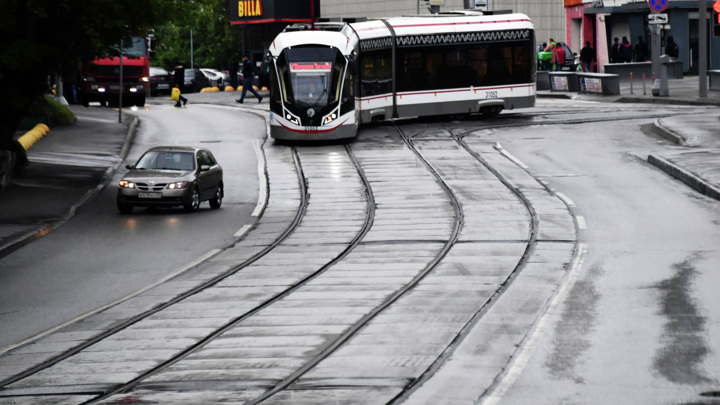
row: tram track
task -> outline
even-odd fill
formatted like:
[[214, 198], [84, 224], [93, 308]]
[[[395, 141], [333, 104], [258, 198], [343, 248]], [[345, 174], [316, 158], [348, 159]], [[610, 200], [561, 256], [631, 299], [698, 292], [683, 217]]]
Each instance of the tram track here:
[[[330, 377], [336, 364], [363, 339], [390, 319], [404, 319], [398, 335], [389, 337], [398, 342], [408, 338], [404, 331], [417, 321], [395, 313], [432, 297], [449, 302], [460, 295], [460, 302], [474, 302], [473, 310], [463, 309], [460, 314], [442, 311], [442, 344], [425, 353], [392, 360], [412, 365], [401, 367], [402, 375], [382, 383], [381, 403], [412, 402], [413, 395], [444, 366], [526, 266], [538, 243], [539, 218], [528, 198], [458, 135], [446, 126], [442, 129], [449, 134], [442, 142], [444, 149], [451, 142], [456, 153], [464, 154], [465, 171], [479, 163], [525, 206], [527, 225], [518, 225], [523, 219], [514, 217], [509, 233], [515, 237], [483, 239], [464, 233], [465, 209], [473, 200], [462, 201], [455, 192], [467, 193], [463, 185], [456, 185], [467, 172], [452, 176], [436, 168], [447, 163], [429, 158], [416, 146], [424, 142], [421, 137], [407, 136], [399, 125], [395, 130], [410, 153], [393, 163], [365, 151], [358, 157], [355, 150], [365, 145], [344, 146], [345, 157], [333, 155], [332, 162], [349, 161], [340, 171], [340, 178], [346, 178], [348, 167], [353, 166], [364, 193], [365, 218], [333, 258], [299, 267], [316, 267], [313, 271], [303, 270], [305, 275], [270, 293], [197, 341], [120, 384], [98, 383], [42, 391], [21, 383], [158, 314], [171, 313], [174, 306], [190, 307], [201, 293], [224, 284], [231, 289], [253, 279], [253, 273], [242, 279], [243, 271], [283, 248], [288, 257], [277, 262], [290, 264], [304, 255], [290, 254], [301, 251], [319, 230], [299, 231], [300, 226], [311, 225], [318, 212], [312, 213], [320, 191], [333, 186], [323, 178], [329, 167], [322, 159], [329, 151], [291, 149], [301, 198], [292, 223], [270, 244], [240, 264], [166, 303], [126, 321], [48, 361], [0, 382], [0, 399], [9, 388], [11, 396], [34, 398], [63, 395], [74, 389], [83, 404], [110, 403], [141, 398], [159, 398], [176, 393], [168, 402], [184, 402], [182, 393], [197, 389], [242, 392], [236, 398], [248, 404], [282, 402], [291, 397], [302, 403], [313, 403], [313, 393], [347, 389], [364, 384], [355, 377]], [[449, 258], [452, 263], [476, 254], [477, 247], [485, 254], [502, 251], [511, 256], [502, 263], [516, 262], [511, 268], [472, 277], [480, 291], [457, 292], [442, 286], [428, 295], [427, 288], [443, 284], [441, 274], [451, 268], [444, 260]], [[247, 360], [248, 351], [235, 347], [245, 341], [262, 353], [270, 349], [253, 346], [270, 333], [280, 337], [297, 335], [313, 342], [304, 351], [311, 354], [266, 360]], [[265, 377], [255, 376], [240, 384], [227, 374], [203, 377], [192, 369], [222, 353], [232, 356], [222, 358], [227, 364], [243, 363], [240, 373], [263, 369], [278, 369]], [[319, 320], [298, 332], [295, 326], [281, 323], [290, 313], [305, 314], [306, 305], [313, 307]], [[409, 219], [414, 224], [424, 217], [429, 232], [416, 236], [397, 231], [398, 224], [405, 224]], [[421, 200], [414, 201], [420, 194], [402, 176], [413, 179], [420, 173], [419, 164], [427, 178], [420, 183], [430, 207]], [[399, 250], [408, 256], [415, 252], [427, 252], [408, 263], [396, 259]], [[317, 240], [317, 250], [338, 249], [338, 242]], [[361, 274], [372, 274], [366, 284], [350, 285]], [[396, 263], [390, 270], [371, 271], [382, 262]], [[318, 211], [331, 209], [333, 200], [320, 200]], [[474, 213], [473, 223], [487, 221], [487, 213]], [[400, 176], [394, 182], [381, 177], [386, 170]], [[314, 291], [325, 299], [307, 298]], [[232, 299], [226, 304], [245, 307]], [[376, 192], [381, 192], [381, 201], [376, 200]], [[354, 197], [351, 205], [358, 207]], [[347, 276], [354, 271], [358, 276]]]

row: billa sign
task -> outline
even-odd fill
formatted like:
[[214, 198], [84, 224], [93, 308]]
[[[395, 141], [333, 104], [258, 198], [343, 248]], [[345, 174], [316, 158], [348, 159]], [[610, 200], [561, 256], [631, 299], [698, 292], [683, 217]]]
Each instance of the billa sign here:
[[230, 21], [232, 25], [275, 23], [311, 22], [314, 16], [316, 18], [320, 16], [320, 0], [230, 0]]

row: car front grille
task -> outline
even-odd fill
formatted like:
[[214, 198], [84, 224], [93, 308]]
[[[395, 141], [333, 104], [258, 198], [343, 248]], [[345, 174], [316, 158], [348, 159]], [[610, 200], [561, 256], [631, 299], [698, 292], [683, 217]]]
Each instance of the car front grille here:
[[146, 183], [136, 183], [136, 186], [138, 190], [143, 191], [160, 191], [164, 189], [167, 185], [166, 183], [162, 183], [154, 184], [150, 185]]

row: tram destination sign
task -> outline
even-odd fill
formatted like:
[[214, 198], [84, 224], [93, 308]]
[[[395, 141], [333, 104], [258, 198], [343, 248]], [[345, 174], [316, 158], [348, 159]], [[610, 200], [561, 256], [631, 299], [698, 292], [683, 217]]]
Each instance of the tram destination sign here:
[[670, 21], [669, 20], [668, 14], [650, 14], [647, 16], [648, 20], [648, 24], [666, 24]]

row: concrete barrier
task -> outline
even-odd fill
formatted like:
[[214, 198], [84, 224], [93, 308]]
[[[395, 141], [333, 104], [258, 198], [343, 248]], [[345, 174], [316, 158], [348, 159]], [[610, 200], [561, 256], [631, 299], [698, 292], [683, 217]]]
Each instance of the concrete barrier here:
[[593, 93], [605, 95], [620, 95], [620, 80], [619, 75], [615, 74], [602, 73], [578, 72], [576, 74], [578, 82], [578, 91], [581, 93]]
[[720, 91], [720, 70], [710, 70], [708, 71], [709, 83], [709, 89], [712, 90], [716, 91]]
[[576, 72], [566, 72], [559, 71], [555, 72], [548, 72], [549, 79], [551, 88], [551, 91], [576, 92], [580, 91], [579, 90], [578, 83]]
[[[633, 80], [639, 80], [642, 78], [642, 74], [646, 74], [646, 80], [652, 80], [652, 62], [632, 62], [630, 63], [612, 63], [603, 65], [605, 73], [615, 74], [619, 75], [620, 80], [630, 80], [630, 75], [632, 72]], [[671, 61], [664, 64], [667, 67], [668, 79], [681, 79], [684, 77], [682, 61]], [[656, 78], [659, 78], [659, 71]]]
[[549, 76], [548, 71], [537, 71], [536, 76], [536, 84], [537, 90], [551, 90], [550, 80]]

